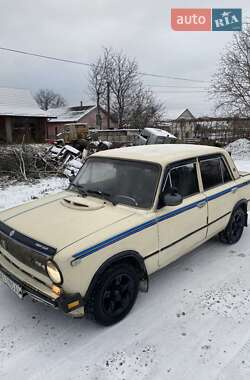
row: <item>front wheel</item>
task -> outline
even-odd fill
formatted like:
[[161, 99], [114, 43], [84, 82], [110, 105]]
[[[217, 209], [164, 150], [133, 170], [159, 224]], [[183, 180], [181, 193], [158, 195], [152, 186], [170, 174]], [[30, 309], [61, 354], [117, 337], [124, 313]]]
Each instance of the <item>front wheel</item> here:
[[123, 319], [129, 312], [132, 308], [137, 297], [139, 286], [139, 278], [135, 269], [131, 265], [125, 264], [117, 264], [111, 267], [103, 273], [96, 285], [88, 303], [87, 309], [87, 313], [95, 319], [99, 323], [103, 325], [108, 326], [116, 323]]
[[220, 240], [224, 243], [229, 244], [234, 244], [239, 241], [242, 235], [245, 224], [245, 220], [246, 216], [245, 213], [241, 207], [238, 207], [233, 213], [230, 220], [228, 225], [225, 230], [220, 233], [219, 236]]

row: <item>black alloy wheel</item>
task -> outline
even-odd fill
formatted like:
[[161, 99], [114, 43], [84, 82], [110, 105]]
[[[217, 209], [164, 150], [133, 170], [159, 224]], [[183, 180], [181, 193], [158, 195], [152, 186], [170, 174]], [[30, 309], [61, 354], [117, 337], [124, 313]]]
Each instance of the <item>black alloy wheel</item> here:
[[139, 277], [135, 269], [130, 265], [125, 263], [114, 265], [104, 272], [100, 279], [97, 283], [91, 297], [90, 304], [93, 307], [88, 307], [88, 309], [98, 323], [108, 326], [118, 322], [126, 316], [132, 308], [135, 302], [138, 293], [139, 283]]
[[233, 212], [233, 213], [230, 220], [228, 225], [224, 231], [220, 233], [219, 238], [220, 236], [220, 240], [224, 243], [230, 244], [234, 244], [239, 241], [242, 235], [244, 229], [246, 216], [244, 210], [240, 207]]

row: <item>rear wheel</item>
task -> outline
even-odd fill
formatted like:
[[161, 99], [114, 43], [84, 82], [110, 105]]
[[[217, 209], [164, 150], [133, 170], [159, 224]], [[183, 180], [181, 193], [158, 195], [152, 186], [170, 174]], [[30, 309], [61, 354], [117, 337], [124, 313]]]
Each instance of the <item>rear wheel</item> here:
[[233, 244], [239, 241], [242, 235], [245, 224], [245, 214], [244, 210], [240, 207], [233, 212], [233, 213], [230, 220], [228, 225], [225, 230], [220, 233], [219, 236], [220, 240], [224, 243], [229, 244]]
[[137, 297], [139, 285], [139, 278], [135, 269], [131, 266], [125, 263], [123, 264], [117, 264], [111, 267], [103, 273], [96, 285], [90, 297], [87, 307], [87, 314], [91, 316], [99, 323], [106, 326], [114, 324], [123, 319], [129, 312], [132, 308]]

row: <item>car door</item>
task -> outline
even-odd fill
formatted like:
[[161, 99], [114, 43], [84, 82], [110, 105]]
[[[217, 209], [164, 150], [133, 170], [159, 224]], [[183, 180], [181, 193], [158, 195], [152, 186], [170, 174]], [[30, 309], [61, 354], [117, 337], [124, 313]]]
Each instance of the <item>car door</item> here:
[[174, 164], [166, 170], [166, 174], [161, 191], [167, 193], [169, 188], [175, 187], [179, 193], [183, 196], [183, 202], [178, 206], [169, 206], [163, 207], [157, 210], [159, 242], [159, 266], [164, 266], [186, 253], [205, 240], [207, 231], [207, 207], [206, 198], [201, 191], [200, 177], [198, 175], [196, 158]]
[[215, 156], [208, 156], [199, 158], [199, 163], [204, 191], [208, 204], [208, 238], [216, 234], [225, 228], [229, 220], [231, 212], [237, 201], [237, 188], [231, 172], [224, 157], [220, 154]]

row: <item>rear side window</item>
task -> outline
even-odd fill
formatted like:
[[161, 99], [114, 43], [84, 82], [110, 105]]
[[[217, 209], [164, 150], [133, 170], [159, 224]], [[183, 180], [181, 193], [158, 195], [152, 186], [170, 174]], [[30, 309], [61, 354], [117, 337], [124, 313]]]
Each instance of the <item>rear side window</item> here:
[[209, 160], [201, 161], [200, 164], [201, 173], [203, 184], [204, 190], [217, 186], [223, 183], [221, 167], [219, 159], [207, 159]]
[[200, 161], [200, 167], [204, 190], [205, 190], [221, 185], [230, 181], [231, 181], [231, 176], [222, 158], [217, 158], [204, 160]]
[[165, 138], [165, 137], [158, 136], [156, 139], [156, 144], [164, 144], [166, 139]]
[[164, 192], [167, 192], [169, 187], [173, 187], [177, 188], [179, 194], [180, 193], [183, 197], [187, 197], [198, 193], [199, 192], [199, 188], [197, 176], [196, 165], [195, 163], [192, 163], [184, 165], [171, 169], [168, 175], [165, 186]]

